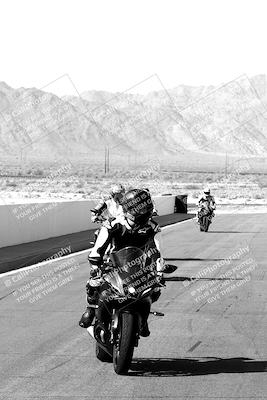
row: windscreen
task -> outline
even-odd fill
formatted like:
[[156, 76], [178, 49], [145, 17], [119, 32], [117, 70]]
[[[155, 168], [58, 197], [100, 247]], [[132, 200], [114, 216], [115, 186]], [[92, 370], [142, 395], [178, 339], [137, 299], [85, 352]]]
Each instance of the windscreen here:
[[135, 247], [126, 247], [110, 255], [112, 261], [114, 266], [114, 272], [120, 279], [122, 283], [124, 288], [124, 292], [130, 293], [130, 294], [135, 296], [141, 294], [145, 290], [155, 284], [155, 269], [149, 260], [145, 252], [139, 248]]

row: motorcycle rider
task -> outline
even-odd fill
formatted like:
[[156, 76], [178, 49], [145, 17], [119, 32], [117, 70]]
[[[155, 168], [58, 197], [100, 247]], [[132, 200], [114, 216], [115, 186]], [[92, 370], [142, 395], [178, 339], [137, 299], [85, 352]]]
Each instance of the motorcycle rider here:
[[[102, 218], [102, 224], [108, 227], [110, 226], [110, 222], [118, 218], [123, 216], [123, 210], [121, 205], [121, 201], [125, 192], [125, 188], [121, 184], [117, 184], [111, 188], [109, 196], [105, 198], [99, 203], [97, 205], [94, 209], [91, 209], [91, 220], [94, 224], [101, 216]], [[94, 233], [94, 243], [96, 240], [99, 233], [99, 228]]]
[[207, 186], [206, 188], [204, 188], [203, 194], [200, 196], [197, 203], [199, 208], [198, 212], [198, 216], [201, 209], [206, 206], [210, 211], [211, 216], [214, 217], [214, 210], [216, 209], [216, 205], [215, 201], [214, 196], [211, 195], [209, 186], [208, 188]]
[[115, 219], [123, 214], [122, 206], [121, 205], [121, 201], [125, 192], [125, 188], [121, 184], [117, 184], [112, 187], [108, 198], [102, 200], [95, 208], [91, 210], [91, 220], [92, 222], [96, 222], [99, 216], [101, 216], [108, 222]]
[[[127, 192], [123, 198], [122, 205], [124, 215], [123, 219], [117, 219], [112, 222], [110, 228], [102, 226], [95, 244], [88, 258], [92, 268], [90, 273], [91, 277], [86, 286], [87, 292], [87, 299], [88, 305], [79, 322], [80, 326], [86, 328], [93, 322], [95, 309], [92, 306], [97, 303], [98, 299], [96, 287], [100, 286], [99, 273], [103, 261], [103, 257], [108, 246], [112, 246], [110, 251], [117, 251], [127, 246], [135, 246], [144, 249], [148, 246], [149, 249], [155, 249], [149, 256], [152, 262], [156, 264], [157, 272], [163, 271], [163, 261], [160, 255], [159, 240], [158, 234], [160, 229], [157, 223], [151, 219], [153, 211], [153, 204], [150, 194], [146, 190], [134, 189]], [[140, 335], [145, 337], [150, 335], [148, 327], [147, 320], [150, 310], [151, 303], [158, 300], [160, 293], [160, 289], [156, 288], [153, 293], [147, 304], [142, 311], [142, 325]]]

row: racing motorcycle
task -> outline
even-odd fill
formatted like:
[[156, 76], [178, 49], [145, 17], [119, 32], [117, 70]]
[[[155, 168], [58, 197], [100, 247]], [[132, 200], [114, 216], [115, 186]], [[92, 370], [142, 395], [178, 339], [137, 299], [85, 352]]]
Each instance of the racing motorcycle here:
[[201, 204], [201, 207], [199, 211], [198, 212], [198, 222], [200, 226], [200, 231], [202, 231], [207, 232], [211, 223], [213, 216], [214, 216], [213, 209], [210, 208], [207, 202], [205, 202]]
[[[144, 250], [132, 246], [128, 246], [107, 256], [101, 268], [101, 284], [98, 288], [98, 303], [95, 307], [95, 320], [94, 324], [87, 328], [88, 333], [96, 340], [96, 356], [100, 361], [107, 362], [113, 362], [114, 371], [118, 374], [127, 374], [133, 357], [134, 347], [138, 346], [143, 319], [143, 313], [144, 309], [148, 310], [147, 316], [150, 311], [151, 301], [151, 297], [159, 287], [164, 285], [156, 270], [155, 263], [152, 263], [149, 254], [149, 249]], [[164, 271], [166, 273], [174, 272], [177, 267], [172, 265], [166, 265]], [[164, 316], [164, 313], [154, 312], [150, 312], [157, 316]]]

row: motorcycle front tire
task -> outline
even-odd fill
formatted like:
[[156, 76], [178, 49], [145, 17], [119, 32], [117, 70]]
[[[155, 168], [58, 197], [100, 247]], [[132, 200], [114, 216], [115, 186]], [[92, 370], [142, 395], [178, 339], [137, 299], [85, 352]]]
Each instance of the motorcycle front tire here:
[[121, 375], [125, 375], [129, 370], [133, 355], [134, 347], [136, 339], [136, 329], [135, 316], [132, 314], [127, 312], [123, 312], [120, 317], [120, 320], [118, 330], [118, 336], [113, 348], [113, 362], [114, 370], [117, 374]]
[[207, 232], [208, 232], [209, 227], [210, 223], [210, 221], [208, 217], [204, 217], [203, 220], [204, 231]]
[[205, 228], [204, 223], [204, 217], [203, 217], [199, 219], [199, 223], [200, 231], [204, 231]]

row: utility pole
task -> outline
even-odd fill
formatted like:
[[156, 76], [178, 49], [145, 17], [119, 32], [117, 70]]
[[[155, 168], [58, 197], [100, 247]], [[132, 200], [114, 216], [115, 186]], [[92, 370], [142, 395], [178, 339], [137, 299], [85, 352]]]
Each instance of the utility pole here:
[[105, 155], [104, 168], [104, 172], [106, 175], [107, 169], [107, 150], [105, 146]]
[[108, 174], [110, 170], [110, 166], [109, 151], [109, 147], [107, 147], [107, 170]]
[[225, 156], [225, 176], [227, 179], [228, 171], [228, 155], [226, 151]]
[[104, 170], [105, 174], [108, 173], [109, 173], [109, 147], [107, 146], [105, 146], [105, 157]]

